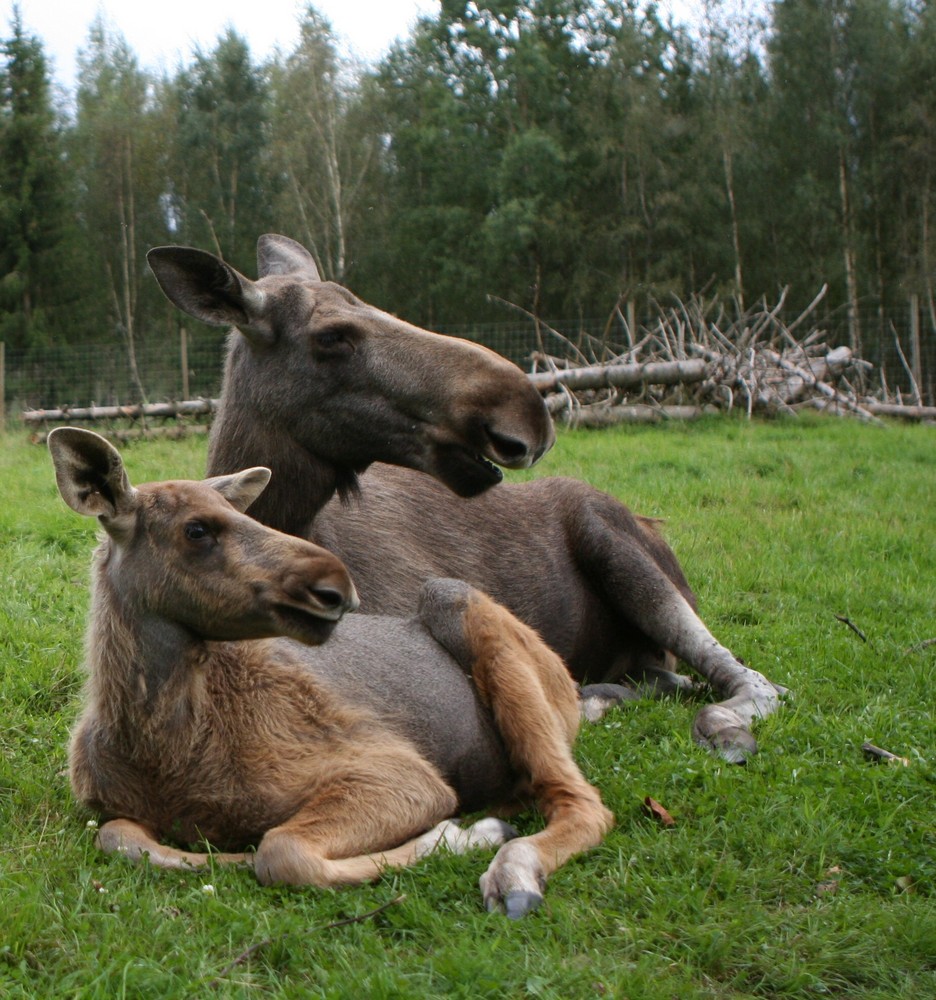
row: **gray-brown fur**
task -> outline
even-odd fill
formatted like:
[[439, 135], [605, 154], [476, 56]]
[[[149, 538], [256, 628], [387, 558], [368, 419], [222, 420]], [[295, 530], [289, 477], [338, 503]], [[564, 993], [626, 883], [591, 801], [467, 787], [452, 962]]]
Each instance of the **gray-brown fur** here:
[[151, 250], [149, 260], [165, 293], [182, 309], [206, 321], [233, 324], [219, 410], [211, 436], [208, 467], [213, 474], [263, 462], [275, 471], [273, 483], [249, 513], [282, 531], [311, 537], [342, 557], [355, 580], [366, 613], [411, 614], [423, 581], [437, 575], [460, 578], [485, 591], [538, 631], [581, 681], [644, 680], [665, 690], [688, 684], [669, 670], [674, 655], [699, 672], [731, 708], [704, 707], [693, 729], [698, 741], [740, 761], [756, 747], [748, 730], [751, 720], [776, 709], [779, 690], [716, 643], [695, 613], [695, 600], [674, 554], [650, 522], [583, 482], [551, 478], [524, 484], [500, 484], [472, 454], [512, 468], [532, 463], [551, 445], [553, 435], [541, 400], [520, 370], [477, 346], [415, 328], [360, 302], [346, 290], [322, 280], [305, 249], [282, 236], [263, 236], [258, 243], [259, 281], [252, 282], [210, 254], [174, 247]]
[[533, 796], [548, 819], [546, 830], [495, 857], [484, 879], [485, 903], [518, 917], [537, 903], [546, 875], [571, 855], [599, 843], [612, 818], [573, 764], [569, 749], [577, 726], [577, 693], [561, 661], [526, 626], [462, 582], [439, 580], [425, 584], [420, 612], [408, 619], [354, 616], [335, 624], [358, 601], [346, 570], [337, 558], [310, 542], [269, 529], [241, 512], [263, 491], [270, 473], [261, 467], [200, 483], [175, 481], [131, 487], [117, 451], [93, 432], [64, 427], [51, 433], [49, 443], [62, 496], [77, 512], [98, 517], [103, 530], [93, 567], [93, 598], [87, 634], [87, 683], [84, 706], [70, 742], [70, 775], [76, 798], [103, 817], [100, 846], [171, 868], [204, 863], [207, 856], [163, 843], [167, 838], [184, 845], [204, 838], [225, 852], [219, 860], [251, 863], [262, 882], [337, 885], [375, 877], [386, 865], [409, 864], [442, 842], [457, 850], [504, 842], [510, 828], [490, 819], [461, 831], [448, 820], [460, 810], [509, 805]]

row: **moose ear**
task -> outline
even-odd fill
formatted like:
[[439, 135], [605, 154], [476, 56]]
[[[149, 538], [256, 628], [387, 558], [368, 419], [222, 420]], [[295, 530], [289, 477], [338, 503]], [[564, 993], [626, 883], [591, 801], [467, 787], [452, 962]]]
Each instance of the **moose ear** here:
[[272, 234], [265, 234], [258, 239], [257, 252], [258, 274], [261, 278], [268, 275], [292, 275], [316, 282], [322, 281], [319, 271], [311, 254], [299, 243], [282, 235]]
[[265, 467], [255, 467], [237, 473], [208, 479], [206, 483], [218, 492], [239, 511], [243, 513], [261, 494], [271, 479], [271, 470]]
[[50, 432], [48, 442], [59, 490], [66, 503], [78, 513], [107, 519], [131, 512], [135, 506], [136, 492], [130, 484], [120, 454], [106, 439], [91, 431], [70, 427], [60, 427]]
[[146, 259], [161, 289], [171, 302], [188, 315], [214, 326], [235, 326], [250, 339], [269, 344], [276, 338], [265, 312], [265, 296], [256, 284], [219, 258], [205, 251], [186, 247], [167, 246], [150, 248]]

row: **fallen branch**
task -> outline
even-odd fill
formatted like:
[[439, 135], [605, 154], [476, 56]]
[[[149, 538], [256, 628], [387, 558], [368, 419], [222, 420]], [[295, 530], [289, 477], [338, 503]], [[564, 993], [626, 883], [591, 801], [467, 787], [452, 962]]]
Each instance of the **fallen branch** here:
[[687, 384], [704, 380], [708, 374], [708, 367], [702, 359], [665, 362], [649, 362], [642, 364], [616, 365], [598, 365], [529, 374], [528, 378], [542, 392], [549, 392], [563, 386], [573, 389], [623, 388], [646, 384], [659, 385]]
[[902, 757], [874, 745], [869, 742], [862, 743], [862, 749], [865, 755], [876, 762], [881, 762], [890, 764], [895, 763], [905, 766], [910, 766], [910, 759]]
[[[763, 300], [743, 313], [701, 293], [667, 308], [655, 303], [655, 316], [638, 330], [628, 302], [627, 318], [618, 301], [600, 338], [584, 332], [571, 339], [544, 323], [533, 313], [519, 309], [535, 323], [538, 347], [530, 357], [535, 370], [527, 376], [544, 397], [550, 413], [569, 426], [589, 427], [695, 419], [711, 412], [743, 409], [749, 419], [758, 414], [795, 416], [801, 408], [808, 407], [881, 425], [883, 417], [936, 422], [936, 406], [907, 405], [889, 392], [883, 370], [878, 372], [879, 384], [873, 395], [868, 382], [873, 366], [844, 346], [828, 346], [823, 329], [815, 326], [800, 340], [792, 335], [813, 314], [827, 292], [825, 286], [804, 311], [787, 324], [779, 317], [786, 300], [786, 288], [772, 306]], [[214, 399], [126, 406], [91, 406], [27, 411], [22, 416], [27, 425], [87, 421], [136, 423], [132, 429], [111, 432], [117, 440], [138, 435], [147, 418], [211, 417], [219, 403]], [[627, 345], [610, 342], [615, 316], [622, 322]], [[555, 356], [543, 346], [544, 334], [555, 340], [564, 356]]]
[[177, 417], [185, 415], [212, 414], [217, 409], [218, 401], [214, 399], [200, 399], [196, 400], [161, 403], [114, 406], [64, 407], [56, 409], [26, 410], [21, 416], [26, 423], [34, 423], [72, 421], [101, 421], [119, 419], [138, 419], [142, 417]]
[[844, 624], [856, 634], [863, 642], [867, 643], [868, 641], [866, 636], [848, 617], [836, 614], [833, 616], [839, 621]]
[[[845, 408], [868, 422], [875, 423], [881, 423], [878, 419], [852, 399], [850, 399], [817, 377], [810, 371], [788, 361], [774, 352], [767, 352], [779, 368], [792, 374], [803, 380], [807, 386], [813, 389], [830, 401]], [[836, 367], [841, 367], [841, 362], [836, 358]]]
[[929, 638], [931, 639], [924, 640], [909, 647], [903, 651], [906, 654], [921, 652], [935, 645], [936, 645], [936, 638]]
[[814, 397], [803, 404], [812, 408], [839, 416], [854, 416], [866, 422], [880, 426], [881, 422], [878, 417], [868, 411], [864, 405], [860, 406], [855, 402], [842, 396], [835, 398], [818, 398]]
[[931, 406], [889, 403], [881, 402], [874, 400], [867, 400], [862, 403], [863, 408], [874, 415], [895, 417], [908, 420], [931, 420], [936, 421], [936, 406]]
[[[134, 429], [108, 429], [102, 432], [110, 441], [122, 443], [135, 440], [167, 439], [174, 440], [183, 439], [192, 435], [207, 434], [210, 429], [208, 425], [191, 423], [156, 427], [142, 427]], [[50, 432], [43, 431], [31, 435], [31, 441], [36, 444], [44, 444]]]
[[[571, 427], [599, 428], [624, 423], [658, 423], [670, 420], [685, 421], [698, 419], [703, 416], [720, 412], [719, 408], [711, 405], [702, 406], [694, 405], [665, 405], [633, 404], [601, 405], [568, 409], [565, 401], [558, 395], [547, 398], [547, 404], [553, 413], [565, 424]], [[554, 398], [558, 403], [553, 404]]]

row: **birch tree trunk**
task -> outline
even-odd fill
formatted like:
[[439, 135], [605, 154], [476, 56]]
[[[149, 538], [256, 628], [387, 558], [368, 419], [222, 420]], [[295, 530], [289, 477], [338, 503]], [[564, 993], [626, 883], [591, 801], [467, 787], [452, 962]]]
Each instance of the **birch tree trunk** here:
[[846, 281], [847, 310], [850, 346], [856, 355], [861, 356], [862, 350], [862, 342], [859, 313], [856, 257], [854, 249], [852, 231], [850, 197], [845, 149], [843, 144], [839, 149], [839, 181], [841, 212], [841, 239]]

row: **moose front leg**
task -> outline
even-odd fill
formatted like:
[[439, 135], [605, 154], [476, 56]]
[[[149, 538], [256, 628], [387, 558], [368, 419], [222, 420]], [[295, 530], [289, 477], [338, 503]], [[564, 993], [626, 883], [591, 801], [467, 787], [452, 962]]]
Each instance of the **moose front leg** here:
[[637, 627], [659, 647], [672, 653], [707, 680], [722, 702], [704, 707], [694, 720], [693, 735], [697, 743], [716, 752], [731, 763], [743, 763], [758, 748], [750, 729], [753, 720], [772, 714], [779, 707], [782, 690], [756, 671], [748, 668], [716, 640], [687, 600], [650, 554], [638, 534], [619, 522], [620, 514], [593, 506], [583, 509], [576, 525], [576, 539], [582, 566], [596, 590], [629, 625]]

